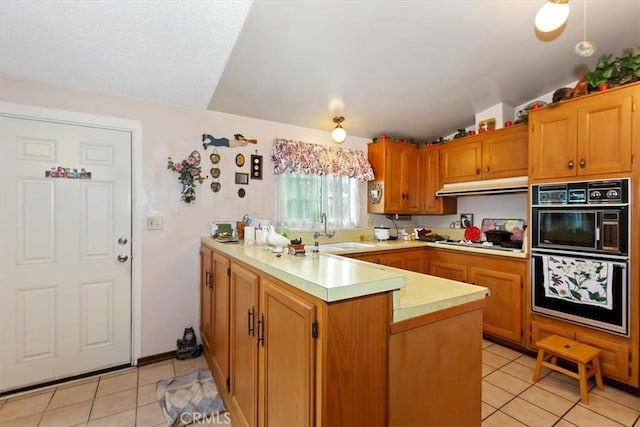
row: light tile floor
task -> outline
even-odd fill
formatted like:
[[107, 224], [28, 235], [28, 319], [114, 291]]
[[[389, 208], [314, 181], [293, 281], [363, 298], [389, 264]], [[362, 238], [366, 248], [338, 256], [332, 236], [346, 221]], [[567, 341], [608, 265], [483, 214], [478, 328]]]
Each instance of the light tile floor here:
[[[619, 426], [640, 427], [640, 396], [623, 391], [606, 384], [603, 392], [590, 383], [589, 405], [582, 405], [577, 381], [561, 374], [544, 369], [542, 379], [534, 385], [531, 380], [535, 363], [535, 358], [484, 340], [483, 351], [482, 426], [519, 426], [596, 427]], [[207, 367], [202, 357], [185, 361], [171, 360], [136, 368], [130, 368], [102, 376], [85, 379], [19, 395], [0, 398], [0, 427], [17, 426], [21, 427], [40, 426], [66, 427], [71, 426], [166, 426], [155, 396], [155, 381], [183, 373], [195, 367]]]

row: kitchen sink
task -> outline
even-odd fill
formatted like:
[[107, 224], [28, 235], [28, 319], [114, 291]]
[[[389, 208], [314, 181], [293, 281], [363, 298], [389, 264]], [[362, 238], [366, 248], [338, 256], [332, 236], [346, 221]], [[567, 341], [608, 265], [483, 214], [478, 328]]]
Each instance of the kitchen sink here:
[[344, 242], [340, 243], [333, 243], [319, 244], [319, 252], [329, 252], [346, 250], [350, 249], [354, 249], [371, 248], [377, 245], [372, 243], [350, 242]]

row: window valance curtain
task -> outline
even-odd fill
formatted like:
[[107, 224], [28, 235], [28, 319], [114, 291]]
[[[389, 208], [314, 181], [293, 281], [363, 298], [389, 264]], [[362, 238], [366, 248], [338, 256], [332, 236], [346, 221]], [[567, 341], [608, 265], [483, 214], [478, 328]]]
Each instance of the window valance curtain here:
[[274, 174], [281, 174], [287, 172], [306, 174], [333, 175], [353, 178], [363, 181], [369, 181], [374, 179], [374, 173], [364, 151], [337, 147], [331, 147], [310, 143], [280, 139], [275, 139], [271, 156], [274, 163]]

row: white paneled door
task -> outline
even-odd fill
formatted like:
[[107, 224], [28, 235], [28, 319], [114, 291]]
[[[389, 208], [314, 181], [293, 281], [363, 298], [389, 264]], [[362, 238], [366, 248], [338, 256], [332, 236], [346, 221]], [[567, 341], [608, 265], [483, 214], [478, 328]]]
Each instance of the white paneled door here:
[[0, 117], [0, 179], [0, 392], [131, 362], [131, 233], [131, 180], [132, 136], [130, 132], [95, 127], [10, 117]]

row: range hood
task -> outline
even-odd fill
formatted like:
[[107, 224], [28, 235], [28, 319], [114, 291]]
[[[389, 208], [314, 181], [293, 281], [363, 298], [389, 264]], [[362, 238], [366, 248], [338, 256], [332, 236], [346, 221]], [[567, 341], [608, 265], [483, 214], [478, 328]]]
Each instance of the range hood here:
[[436, 192], [436, 196], [451, 196], [474, 195], [499, 194], [509, 193], [526, 192], [528, 188], [528, 176], [499, 179], [485, 180], [457, 183], [444, 184], [442, 188]]

